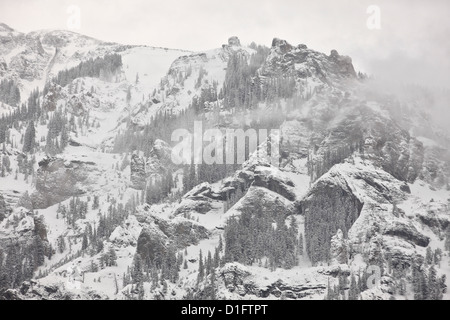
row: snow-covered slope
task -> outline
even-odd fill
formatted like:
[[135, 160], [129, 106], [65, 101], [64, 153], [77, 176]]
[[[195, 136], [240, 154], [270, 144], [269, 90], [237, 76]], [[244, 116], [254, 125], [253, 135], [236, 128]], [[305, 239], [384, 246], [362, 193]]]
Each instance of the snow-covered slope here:
[[31, 32], [27, 34], [21, 33], [3, 24], [0, 35], [0, 50], [1, 62], [5, 65], [0, 74], [2, 78], [12, 79], [18, 82], [20, 87], [22, 100], [26, 101], [30, 92], [38, 87], [42, 90], [46, 82], [50, 81], [59, 71], [77, 66], [81, 62], [93, 58], [104, 56], [105, 54], [118, 53], [124, 56], [124, 66], [125, 78], [130, 83], [135, 83], [137, 74], [141, 72], [141, 93], [148, 94], [158, 84], [159, 80], [166, 72], [172, 61], [181, 55], [186, 53], [185, 51], [162, 48], [139, 46], [126, 46], [114, 43], [105, 42], [69, 31], [59, 30], [46, 30]]
[[[355, 288], [349, 282], [352, 277], [358, 278], [358, 299], [413, 299], [417, 289], [413, 287], [415, 267], [424, 274], [436, 267], [438, 278], [449, 273], [449, 254], [445, 247], [450, 219], [448, 136], [432, 123], [420, 124], [420, 106], [401, 96], [396, 97], [413, 111], [408, 115], [396, 109], [395, 99], [371, 91], [371, 82], [360, 82], [349, 57], [339, 55], [334, 49], [329, 55], [275, 38], [247, 87], [273, 90], [272, 97], [258, 100], [247, 110], [226, 110], [223, 97], [205, 103], [196, 116], [210, 126], [276, 126], [280, 123], [280, 166], [275, 166], [255, 153], [242, 165], [233, 167], [226, 177], [210, 182], [197, 183], [200, 168], [178, 166], [170, 162], [171, 144], [155, 136], [145, 137], [151, 145], [146, 151], [124, 147], [124, 152], [113, 153], [114, 138], [125, 132], [135, 140], [153, 129], [146, 126], [157, 114], [182, 116], [207, 88], [226, 95], [227, 66], [232, 56], [248, 62], [257, 49], [242, 46], [235, 36], [220, 48], [198, 53], [143, 46], [126, 46], [105, 42], [67, 31], [40, 31], [24, 34], [0, 23], [0, 79], [14, 80], [20, 87], [22, 102], [34, 105], [28, 96], [36, 86], [41, 89], [60, 71], [77, 66], [80, 62], [114, 53], [121, 55], [122, 65], [112, 77], [77, 77], [65, 85], [51, 85], [46, 94], [37, 96], [38, 111], [24, 111], [7, 124], [1, 147], [0, 196], [0, 255], [10, 258], [0, 261], [0, 297], [10, 299], [180, 299], [184, 298], [251, 299], [299, 299], [348, 298]], [[250, 231], [240, 226], [249, 238], [232, 237], [233, 229], [240, 221], [265, 230], [259, 241], [272, 240], [290, 260], [275, 262], [273, 250], [247, 260], [230, 251], [237, 240], [249, 244], [238, 249], [244, 254], [257, 255], [252, 250], [259, 246]], [[381, 268], [383, 272], [374, 286], [364, 285], [368, 268]], [[283, 96], [282, 79], [293, 79], [294, 95]], [[168, 193], [160, 200], [154, 201], [156, 183]], [[6, 115], [17, 107], [4, 104], [0, 114]], [[65, 138], [67, 145], [63, 150], [53, 151]], [[34, 133], [32, 150], [29, 139], [31, 123]], [[217, 122], [208, 122], [217, 113], [221, 116]], [[264, 116], [272, 121], [258, 122]]]

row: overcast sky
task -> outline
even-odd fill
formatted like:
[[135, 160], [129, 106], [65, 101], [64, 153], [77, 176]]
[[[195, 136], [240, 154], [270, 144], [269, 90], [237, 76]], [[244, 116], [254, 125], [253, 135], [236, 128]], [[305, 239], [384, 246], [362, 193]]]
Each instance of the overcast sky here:
[[[232, 35], [237, 35], [245, 45], [252, 41], [269, 46], [273, 37], [282, 38], [295, 45], [303, 43], [309, 47], [326, 53], [335, 48], [339, 53], [351, 56], [357, 69], [379, 76], [420, 83], [450, 84], [450, 20], [447, 16], [450, 11], [450, 1], [446, 0], [317, 0], [313, 1], [291, 0], [94, 0], [0, 0], [0, 20], [19, 31], [26, 32], [41, 29], [67, 29], [69, 16], [67, 10], [72, 5], [79, 6], [81, 13], [81, 28], [76, 31], [99, 39], [127, 44], [142, 44], [199, 51], [219, 47]], [[371, 30], [367, 26], [367, 20], [375, 16], [366, 12], [370, 4], [380, 7], [380, 29]]]

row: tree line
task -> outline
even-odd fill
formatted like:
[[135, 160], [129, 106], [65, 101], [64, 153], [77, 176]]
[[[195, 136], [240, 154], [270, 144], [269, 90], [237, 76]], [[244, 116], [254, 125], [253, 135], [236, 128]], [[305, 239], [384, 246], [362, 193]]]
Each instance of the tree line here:
[[[87, 60], [82, 62], [76, 66], [69, 69], [61, 70], [53, 80], [52, 79], [53, 83], [57, 84], [63, 87], [70, 83], [75, 79], [83, 77], [88, 77], [101, 78], [104, 80], [111, 80], [112, 75], [114, 75], [122, 66], [122, 58], [120, 54], [117, 54], [107, 54], [103, 57], [91, 58]], [[48, 91], [50, 83], [49, 83], [44, 87], [44, 96]]]
[[224, 231], [225, 253], [224, 258], [225, 262], [231, 262], [236, 261], [246, 265], [251, 265], [257, 263], [272, 270], [278, 267], [289, 269], [298, 264], [299, 249], [300, 241], [295, 217], [291, 216], [289, 227], [286, 224], [286, 213], [278, 210], [271, 211], [264, 210], [261, 204], [259, 203], [252, 207], [248, 206], [242, 209], [239, 217], [233, 217], [228, 220]]

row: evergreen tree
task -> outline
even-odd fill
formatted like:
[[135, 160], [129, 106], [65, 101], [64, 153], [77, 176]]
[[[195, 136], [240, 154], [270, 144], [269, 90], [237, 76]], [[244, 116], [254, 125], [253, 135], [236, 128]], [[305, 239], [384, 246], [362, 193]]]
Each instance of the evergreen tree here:
[[359, 292], [358, 288], [354, 274], [352, 274], [351, 277], [350, 286], [349, 291], [348, 300], [357, 300], [357, 299]]
[[117, 256], [115, 251], [113, 247], [110, 247], [109, 252], [109, 266], [117, 266]]
[[431, 248], [432, 247], [427, 247], [426, 252], [426, 261], [428, 265], [434, 264], [433, 263], [433, 259], [434, 257], [433, 252]]
[[32, 119], [29, 123], [25, 133], [24, 140], [23, 148], [23, 152], [27, 153], [29, 152], [33, 152], [35, 145], [35, 131], [34, 122]]
[[131, 275], [134, 284], [135, 283], [140, 283], [143, 279], [143, 263], [140, 255], [139, 254], [135, 254], [133, 262], [132, 270]]
[[206, 263], [206, 275], [209, 275], [211, 273], [213, 266], [212, 256], [210, 251], [208, 251], [208, 253]]
[[82, 244], [82, 245], [81, 249], [84, 250], [88, 248], [88, 238], [85, 232], [83, 235]]
[[62, 128], [61, 134], [61, 138], [60, 149], [63, 150], [67, 147], [69, 140], [69, 135], [66, 127], [65, 124]]
[[63, 253], [64, 252], [66, 248], [66, 244], [63, 236], [59, 236], [57, 240], [58, 248], [59, 253]]
[[219, 235], [219, 242], [218, 251], [221, 252], [222, 252], [223, 248], [223, 242], [222, 237], [223, 236]]
[[198, 279], [201, 280], [203, 279], [205, 274], [203, 258], [201, 249], [199, 253], [199, 264], [198, 275]]

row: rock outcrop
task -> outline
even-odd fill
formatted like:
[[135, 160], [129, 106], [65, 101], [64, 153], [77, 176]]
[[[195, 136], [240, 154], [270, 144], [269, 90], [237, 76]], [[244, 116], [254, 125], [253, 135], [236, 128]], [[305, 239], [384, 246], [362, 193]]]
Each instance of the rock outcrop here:
[[182, 200], [180, 204], [177, 207], [174, 213], [176, 215], [185, 214], [189, 214], [194, 212], [204, 214], [208, 212], [212, 209], [212, 200], [207, 197], [190, 197]]
[[228, 45], [231, 46], [241, 46], [241, 44], [239, 38], [237, 36], [233, 36], [228, 39]]
[[272, 42], [272, 47], [268, 58], [262, 69], [262, 74], [267, 76], [282, 75], [292, 75], [299, 79], [305, 79], [309, 77], [314, 77], [326, 85], [338, 85], [339, 80], [351, 78], [356, 79], [356, 74], [350, 57], [339, 55], [334, 49], [329, 56], [307, 48], [306, 45], [301, 44], [296, 47], [290, 44], [285, 40], [274, 38]]
[[197, 244], [200, 240], [208, 238], [210, 234], [206, 228], [199, 224], [193, 221], [179, 217], [169, 221], [161, 218], [153, 217], [155, 225], [167, 236], [167, 238], [171, 239], [177, 248], [181, 249], [186, 247], [192, 244]]
[[85, 291], [87, 290], [78, 290], [75, 292], [71, 292], [62, 286], [55, 284], [41, 284], [33, 280], [23, 282], [19, 288], [15, 289], [9, 289], [3, 292], [0, 292], [0, 300], [108, 300], [109, 298], [104, 294], [99, 293], [93, 290]]
[[427, 247], [430, 241], [429, 237], [426, 236], [421, 233], [411, 224], [397, 222], [392, 224], [388, 225], [383, 234], [395, 236], [402, 238], [419, 246]]
[[253, 209], [257, 209], [259, 214], [263, 216], [269, 217], [277, 214], [278, 213], [282, 213], [288, 216], [296, 213], [295, 207], [293, 203], [285, 198], [276, 193], [265, 188], [260, 187], [252, 186], [237, 204], [235, 205], [227, 212], [226, 217], [235, 215], [239, 215], [243, 210]]
[[174, 171], [178, 168], [172, 163], [172, 150], [169, 144], [157, 138], [154, 143], [153, 148], [151, 149], [148, 157], [144, 157], [136, 153], [132, 155], [130, 164], [131, 172], [131, 187], [138, 190], [144, 190], [148, 179], [160, 179], [170, 170]]
[[139, 254], [143, 261], [161, 263], [162, 256], [166, 249], [168, 242], [166, 235], [156, 228], [152, 227], [144, 227], [140, 234], [137, 242], [136, 253]]
[[36, 176], [36, 191], [31, 195], [31, 199], [34, 209], [43, 209], [72, 197], [83, 194], [84, 192], [82, 185], [87, 184], [88, 175], [94, 165], [92, 162], [66, 161], [60, 158], [47, 158], [39, 162], [39, 167]]
[[318, 294], [323, 294], [326, 288], [326, 284], [318, 282], [312, 283], [308, 281], [297, 283], [289, 283], [281, 279], [276, 280], [263, 284], [256, 280], [254, 275], [243, 265], [236, 263], [228, 263], [219, 270], [219, 274], [226, 288], [229, 292], [237, 294], [241, 297], [246, 297], [253, 296], [256, 298], [277, 298], [300, 299]]
[[133, 154], [131, 157], [130, 170], [131, 168], [131, 184], [132, 188], [139, 190], [144, 190], [146, 185], [146, 181], [145, 160], [137, 154]]
[[169, 220], [153, 215], [147, 215], [143, 214], [136, 217], [139, 222], [144, 225], [137, 240], [137, 246], [136, 253], [140, 254], [141, 258], [147, 261], [153, 261], [155, 258], [160, 259], [162, 254], [166, 252], [166, 248], [170, 245], [174, 245], [176, 248], [181, 249], [193, 244], [197, 244], [200, 240], [208, 238], [210, 234], [206, 228], [196, 222], [180, 217], [176, 217], [175, 219]]

